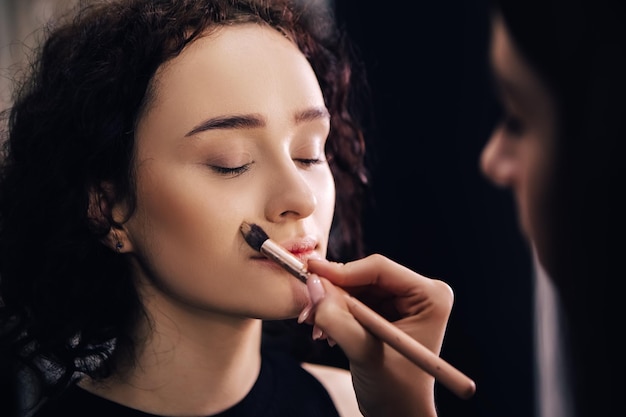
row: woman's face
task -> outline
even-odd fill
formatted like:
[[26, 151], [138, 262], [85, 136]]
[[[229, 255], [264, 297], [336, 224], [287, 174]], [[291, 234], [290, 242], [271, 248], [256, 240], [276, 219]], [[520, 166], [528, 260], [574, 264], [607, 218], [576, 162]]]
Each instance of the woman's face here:
[[331, 124], [319, 85], [311, 67], [297, 47], [275, 30], [254, 23], [224, 28], [191, 44], [182, 54], [159, 69], [155, 78], [156, 96], [139, 122], [136, 135], [137, 210], [125, 225], [129, 251], [133, 252], [138, 280], [145, 302], [182, 306], [185, 310], [242, 317], [279, 318], [295, 316], [308, 301], [306, 286], [253, 250], [244, 240], [239, 230], [242, 221], [258, 224], [275, 240], [304, 260], [310, 257], [325, 257], [335, 201], [334, 181], [323, 151]]
[[547, 182], [551, 175], [550, 171], [556, 132], [556, 119], [554, 104], [550, 94], [515, 47], [501, 16], [495, 15], [492, 21], [492, 38], [490, 48], [491, 64], [498, 91], [506, 117], [494, 131], [481, 155], [481, 167], [485, 175], [496, 184], [505, 187], [510, 187], [515, 196], [521, 229], [528, 239], [539, 246], [543, 243], [541, 221], [541, 205], [545, 200]]

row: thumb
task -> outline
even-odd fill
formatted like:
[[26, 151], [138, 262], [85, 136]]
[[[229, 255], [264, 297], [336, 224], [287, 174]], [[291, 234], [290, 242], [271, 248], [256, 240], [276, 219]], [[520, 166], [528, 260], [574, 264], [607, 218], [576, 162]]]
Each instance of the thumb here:
[[315, 313], [313, 319], [315, 325], [334, 341], [339, 344], [351, 363], [356, 364], [368, 363], [370, 365], [382, 360], [383, 350], [383, 343], [360, 324], [350, 312], [347, 300], [348, 294], [342, 289], [334, 285], [329, 281], [312, 273], [307, 282], [311, 299], [315, 307]]

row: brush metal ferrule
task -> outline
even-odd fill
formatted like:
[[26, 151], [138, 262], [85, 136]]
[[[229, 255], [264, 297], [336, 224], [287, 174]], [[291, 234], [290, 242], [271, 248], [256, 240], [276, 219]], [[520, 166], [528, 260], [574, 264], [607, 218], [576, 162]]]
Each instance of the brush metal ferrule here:
[[286, 270], [304, 283], [306, 283], [308, 278], [308, 273], [303, 263], [290, 252], [270, 239], [268, 239], [261, 245], [260, 252], [280, 265]]

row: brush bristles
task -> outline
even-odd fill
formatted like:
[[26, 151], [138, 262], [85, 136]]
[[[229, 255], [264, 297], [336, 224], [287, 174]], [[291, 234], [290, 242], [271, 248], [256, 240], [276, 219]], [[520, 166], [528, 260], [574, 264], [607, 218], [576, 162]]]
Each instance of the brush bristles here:
[[269, 237], [262, 228], [254, 223], [250, 224], [246, 222], [243, 222], [240, 227], [240, 230], [243, 236], [246, 241], [251, 247], [257, 251], [260, 251], [262, 245]]

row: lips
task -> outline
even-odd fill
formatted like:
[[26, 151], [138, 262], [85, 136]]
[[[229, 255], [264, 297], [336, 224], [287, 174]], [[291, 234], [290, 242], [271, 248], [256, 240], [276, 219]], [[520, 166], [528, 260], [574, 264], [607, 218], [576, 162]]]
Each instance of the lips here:
[[[313, 258], [321, 258], [316, 252], [316, 248], [318, 247], [318, 242], [315, 238], [308, 236], [308, 237], [292, 239], [280, 242], [281, 246], [291, 253], [302, 262], [306, 264], [306, 260]], [[265, 259], [264, 255], [256, 255], [252, 258], [259, 259]]]
[[279, 244], [303, 262], [306, 263], [306, 260], [312, 257], [316, 257], [315, 251], [318, 246], [317, 240], [311, 237], [307, 237], [303, 238], [299, 238], [294, 240], [283, 241]]
[[313, 252], [317, 246], [317, 241], [310, 237], [294, 240], [281, 242], [280, 245], [295, 255], [309, 252]]

